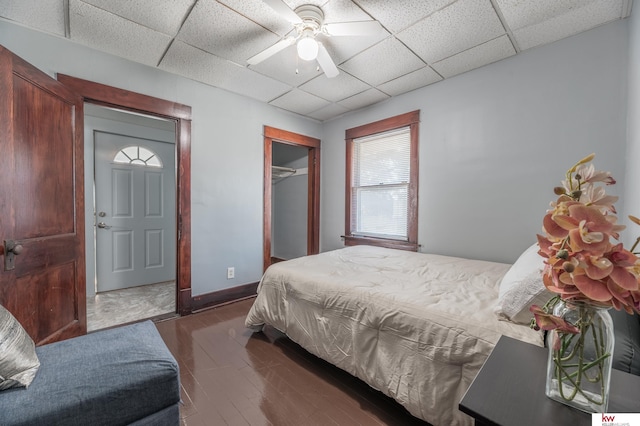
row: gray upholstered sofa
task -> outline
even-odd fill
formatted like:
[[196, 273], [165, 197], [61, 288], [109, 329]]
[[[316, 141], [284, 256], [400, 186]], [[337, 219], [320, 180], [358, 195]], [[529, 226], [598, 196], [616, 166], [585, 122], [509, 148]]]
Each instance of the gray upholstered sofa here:
[[35, 348], [41, 365], [35, 378], [28, 388], [9, 389], [0, 393], [0, 425], [137, 425], [179, 426], [179, 402], [180, 398], [178, 365], [166, 346], [153, 323], [147, 322], [106, 330]]

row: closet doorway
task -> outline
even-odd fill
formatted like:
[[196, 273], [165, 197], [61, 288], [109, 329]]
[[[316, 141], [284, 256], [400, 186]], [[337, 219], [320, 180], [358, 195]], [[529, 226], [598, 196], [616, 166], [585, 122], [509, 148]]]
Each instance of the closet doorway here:
[[264, 222], [263, 269], [266, 270], [273, 262], [311, 254], [317, 254], [319, 250], [319, 196], [320, 174], [320, 140], [299, 134], [264, 126]]

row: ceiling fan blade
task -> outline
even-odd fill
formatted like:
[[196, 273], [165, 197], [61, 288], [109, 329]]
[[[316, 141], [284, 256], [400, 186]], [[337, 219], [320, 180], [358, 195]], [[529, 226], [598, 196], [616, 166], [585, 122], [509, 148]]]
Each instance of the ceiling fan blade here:
[[291, 45], [295, 43], [296, 37], [288, 37], [257, 54], [247, 60], [247, 63], [251, 65], [256, 65]]
[[378, 21], [363, 21], [359, 22], [354, 22], [332, 23], [325, 24], [324, 28], [328, 35], [333, 36], [370, 36], [379, 34], [382, 29], [382, 27]]
[[318, 52], [317, 61], [325, 74], [327, 78], [331, 78], [336, 77], [339, 73], [338, 69], [324, 46], [321, 42], [318, 42], [318, 46], [319, 48]]
[[264, 0], [262, 1], [283, 17], [290, 22], [294, 24], [302, 23], [302, 19], [292, 10], [289, 7], [283, 0]]

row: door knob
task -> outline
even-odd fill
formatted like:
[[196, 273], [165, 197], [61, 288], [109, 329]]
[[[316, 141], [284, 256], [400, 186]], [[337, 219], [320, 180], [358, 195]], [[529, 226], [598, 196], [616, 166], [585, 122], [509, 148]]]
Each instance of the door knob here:
[[109, 229], [112, 227], [103, 222], [99, 222], [97, 225], [98, 228], [105, 229]]
[[17, 243], [12, 240], [5, 240], [3, 249], [5, 258], [4, 267], [5, 271], [7, 271], [15, 269], [15, 256], [21, 254], [24, 249], [22, 245]]

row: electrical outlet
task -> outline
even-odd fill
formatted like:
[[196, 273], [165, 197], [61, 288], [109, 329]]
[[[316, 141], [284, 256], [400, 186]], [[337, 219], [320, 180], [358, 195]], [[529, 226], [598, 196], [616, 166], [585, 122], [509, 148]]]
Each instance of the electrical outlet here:
[[235, 268], [233, 267], [228, 267], [227, 270], [227, 279], [233, 279], [235, 276]]

